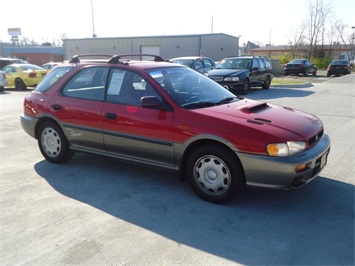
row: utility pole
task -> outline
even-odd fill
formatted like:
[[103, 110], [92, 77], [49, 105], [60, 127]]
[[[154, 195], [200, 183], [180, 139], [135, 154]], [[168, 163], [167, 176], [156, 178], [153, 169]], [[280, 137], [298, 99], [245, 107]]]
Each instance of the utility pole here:
[[91, 1], [91, 6], [92, 20], [93, 32], [93, 36], [91, 37], [96, 38], [97, 36], [95, 32], [94, 16], [93, 5], [93, 4], [92, 0]]
[[213, 22], [214, 19], [212, 15], [211, 26], [211, 33], [213, 33], [213, 28], [214, 24], [213, 26], [214, 20]]

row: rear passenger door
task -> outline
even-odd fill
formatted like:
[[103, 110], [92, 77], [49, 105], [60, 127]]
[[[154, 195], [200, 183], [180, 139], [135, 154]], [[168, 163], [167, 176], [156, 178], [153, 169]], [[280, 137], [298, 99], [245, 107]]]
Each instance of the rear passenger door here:
[[264, 60], [262, 58], [258, 58], [259, 64], [259, 72], [258, 79], [259, 85], [263, 84], [265, 82], [267, 75], [266, 66]]
[[260, 69], [259, 62], [257, 58], [253, 58], [252, 60], [252, 64], [249, 77], [250, 77], [250, 85], [252, 86], [256, 86], [260, 83], [259, 79], [259, 75]]
[[51, 99], [49, 105], [57, 120], [59, 120], [66, 135], [72, 146], [80, 150], [94, 150], [98, 152], [105, 152], [105, 148], [103, 143], [102, 130], [102, 119], [101, 115], [103, 103], [105, 96], [105, 85], [109, 68], [96, 66], [94, 67], [88, 67], [83, 69], [70, 80], [63, 88], [61, 94]]

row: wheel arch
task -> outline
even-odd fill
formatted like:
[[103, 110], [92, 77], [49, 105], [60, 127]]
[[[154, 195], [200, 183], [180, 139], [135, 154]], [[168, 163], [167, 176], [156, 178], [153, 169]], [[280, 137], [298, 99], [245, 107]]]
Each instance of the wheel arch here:
[[51, 122], [55, 123], [63, 132], [61, 125], [54, 119], [50, 117], [42, 117], [42, 119], [41, 117], [37, 123], [36, 122], [35, 133], [36, 139], [40, 138], [39, 137], [38, 135], [39, 133], [39, 129], [41, 125], [47, 122]]
[[188, 145], [183, 154], [182, 159], [180, 165], [180, 180], [185, 182], [186, 178], [186, 165], [189, 158], [189, 156], [193, 150], [197, 149], [199, 147], [204, 146], [210, 144], [214, 144], [224, 148], [228, 150], [239, 162], [241, 166], [243, 173], [245, 179], [245, 174], [243, 166], [237, 154], [236, 153], [236, 149], [226, 144], [219, 140], [213, 139], [203, 138], [205, 139], [199, 139], [192, 142]]

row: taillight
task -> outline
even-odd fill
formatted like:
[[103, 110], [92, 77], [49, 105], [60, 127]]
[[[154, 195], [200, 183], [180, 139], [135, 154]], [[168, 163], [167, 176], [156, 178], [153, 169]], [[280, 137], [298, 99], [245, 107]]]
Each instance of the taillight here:
[[346, 69], [350, 68], [348, 66], [344, 66], [345, 70]]
[[29, 78], [35, 78], [36, 77], [36, 73], [32, 72], [30, 73], [29, 74]]
[[327, 70], [330, 70], [332, 67], [333, 66], [328, 66]]
[[301, 63], [300, 68], [304, 68], [304, 64], [302, 64]]

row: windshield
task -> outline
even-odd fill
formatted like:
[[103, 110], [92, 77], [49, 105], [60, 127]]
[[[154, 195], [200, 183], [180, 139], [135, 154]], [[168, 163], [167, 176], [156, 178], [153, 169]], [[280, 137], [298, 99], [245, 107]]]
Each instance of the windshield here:
[[227, 59], [223, 59], [220, 63], [217, 64], [215, 68], [218, 69], [249, 69], [251, 65], [251, 59], [243, 58], [225, 58]]
[[238, 100], [235, 95], [211, 79], [189, 68], [183, 67], [173, 67], [169, 68], [165, 68], [149, 70], [147, 71], [149, 75], [153, 77], [178, 105], [187, 109], [208, 107], [227, 103], [229, 102]]
[[47, 74], [45, 76], [41, 82], [38, 85], [35, 90], [38, 91], [43, 92], [48, 90], [49, 89], [56, 83], [67, 73], [72, 69], [73, 69], [73, 66], [69, 66], [67, 67], [59, 67], [55, 68]]
[[172, 59], [174, 60], [170, 60], [175, 63], [184, 65], [189, 67], [192, 68], [194, 61], [193, 59]]

